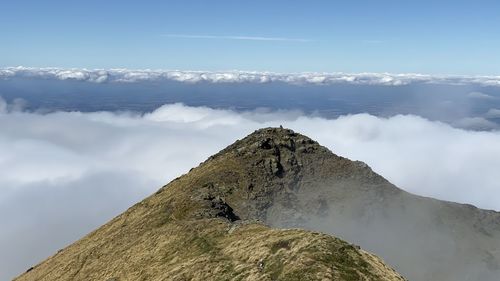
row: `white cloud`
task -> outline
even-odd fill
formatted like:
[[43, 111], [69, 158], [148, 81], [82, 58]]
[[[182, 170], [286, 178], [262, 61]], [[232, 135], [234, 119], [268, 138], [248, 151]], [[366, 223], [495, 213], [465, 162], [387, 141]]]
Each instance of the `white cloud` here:
[[305, 116], [299, 111], [271, 111], [261, 110], [239, 113], [228, 110], [216, 110], [204, 107], [189, 107], [179, 104], [166, 105], [148, 114], [97, 112], [93, 113], [61, 112], [46, 114], [29, 113], [6, 109], [13, 107], [4, 103], [4, 111], [0, 115], [0, 224], [0, 279], [7, 279], [101, 224], [180, 174], [184, 173], [214, 153], [258, 128], [283, 125], [305, 134], [325, 145], [337, 154], [368, 163], [374, 170], [402, 188], [414, 193], [449, 200], [476, 204], [481, 207], [500, 210], [500, 194], [498, 182], [498, 168], [500, 164], [500, 135], [498, 131], [478, 132], [455, 129], [448, 125], [414, 116], [396, 116], [389, 118], [380, 118], [365, 114], [345, 116], [334, 120]]
[[476, 92], [471, 92], [467, 95], [469, 98], [482, 99], [495, 99], [495, 97], [484, 93], [475, 91]]
[[52, 79], [85, 81], [97, 83], [110, 82], [126, 82], [130, 83], [148, 81], [175, 81], [189, 83], [207, 82], [212, 83], [258, 83], [281, 82], [292, 84], [302, 84], [325, 85], [344, 83], [364, 85], [379, 85], [396, 86], [414, 83], [422, 83], [455, 85], [476, 84], [484, 86], [500, 86], [500, 76], [436, 76], [419, 74], [365, 73], [314, 73], [285, 73], [238, 71], [190, 71], [168, 70], [142, 70], [114, 69], [106, 70], [100, 69], [94, 70], [80, 69], [46, 68], [14, 67], [0, 68], [0, 79], [25, 78], [31, 78]]
[[12, 103], [8, 104], [0, 95], [0, 114], [4, 114], [12, 112], [17, 112], [23, 110], [26, 104], [26, 101], [20, 98], [17, 98], [12, 101]]
[[457, 120], [453, 125], [459, 128], [462, 128], [472, 130], [491, 130], [498, 129], [499, 126], [495, 123], [484, 118], [480, 117], [468, 117]]
[[494, 109], [489, 109], [487, 113], [486, 112], [485, 117], [490, 118], [500, 118], [500, 109], [498, 109], [492, 108]]
[[4, 114], [7, 113], [8, 109], [8, 105], [5, 100], [1, 97], [0, 98], [0, 114]]

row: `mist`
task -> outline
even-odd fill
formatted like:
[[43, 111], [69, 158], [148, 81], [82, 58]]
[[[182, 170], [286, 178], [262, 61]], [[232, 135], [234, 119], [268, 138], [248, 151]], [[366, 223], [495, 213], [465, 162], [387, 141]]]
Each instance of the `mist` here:
[[483, 208], [500, 210], [500, 194], [498, 182], [498, 168], [500, 164], [500, 133], [496, 131], [470, 131], [411, 115], [398, 115], [384, 118], [366, 114], [345, 115], [335, 119], [317, 117], [300, 111], [259, 109], [247, 111], [237, 111], [204, 107], [192, 107], [181, 104], [168, 104], [148, 113], [120, 112], [64, 112], [40, 113], [23, 111], [23, 105], [0, 101], [0, 222], [2, 230], [0, 234], [0, 279], [11, 278], [110, 219], [176, 177], [184, 173], [221, 149], [259, 128], [282, 125], [309, 136], [339, 155], [367, 163], [378, 173], [405, 190], [417, 194], [447, 200], [473, 204]]
[[[265, 221], [275, 227], [293, 228], [298, 227], [328, 233], [360, 246], [364, 250], [374, 253], [410, 280], [420, 281], [427, 280], [451, 280], [470, 281], [474, 280], [493, 281], [497, 280], [500, 273], [500, 226], [498, 213], [479, 210], [471, 206], [448, 203], [403, 193], [382, 192], [383, 188], [369, 187], [360, 188], [360, 182], [337, 182], [318, 186], [303, 187], [304, 193], [298, 191], [296, 204], [292, 210], [282, 210], [283, 206], [271, 207], [271, 213], [284, 212], [290, 214], [299, 214], [290, 217], [299, 217], [300, 220], [293, 221], [269, 217]], [[318, 206], [318, 197], [322, 200], [320, 213], [313, 212], [311, 206]], [[314, 195], [308, 194], [307, 190], [315, 190]]]

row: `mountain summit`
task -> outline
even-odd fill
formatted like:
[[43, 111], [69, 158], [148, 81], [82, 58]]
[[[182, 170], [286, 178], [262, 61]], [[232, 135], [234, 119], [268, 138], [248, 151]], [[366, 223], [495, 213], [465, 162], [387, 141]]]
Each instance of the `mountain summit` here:
[[329, 233], [355, 243], [381, 256], [411, 280], [497, 280], [500, 267], [500, 216], [497, 212], [481, 210], [471, 206], [445, 202], [413, 195], [398, 188], [373, 171], [364, 163], [339, 157], [306, 136], [281, 128], [265, 128], [257, 131], [229, 146], [186, 174], [174, 180], [152, 195], [98, 229], [29, 270], [15, 280], [291, 280], [405, 280], [377, 257], [347, 242], [323, 233]]
[[327, 150], [308, 138], [285, 129], [263, 129], [256, 132], [220, 152], [186, 174], [174, 180], [152, 195], [93, 232], [30, 269], [14, 280], [99, 280], [110, 281], [133, 280], [404, 280], [399, 274], [385, 264], [382, 260], [358, 247], [326, 234], [297, 229], [273, 229], [263, 223], [270, 217], [286, 218], [290, 213], [279, 214], [275, 207], [272, 215], [269, 210], [275, 201], [294, 203], [291, 196], [301, 181], [301, 170], [308, 170], [316, 155], [330, 155]]

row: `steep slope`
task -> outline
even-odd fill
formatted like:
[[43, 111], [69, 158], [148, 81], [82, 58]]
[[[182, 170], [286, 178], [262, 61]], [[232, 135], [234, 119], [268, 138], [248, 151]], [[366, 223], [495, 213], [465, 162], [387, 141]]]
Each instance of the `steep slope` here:
[[[234, 209], [241, 218], [257, 218], [275, 227], [297, 227], [329, 233], [360, 245], [380, 256], [410, 280], [419, 281], [431, 280], [450, 281], [472, 280], [497, 281], [500, 275], [500, 213], [479, 209], [473, 206], [441, 201], [413, 195], [403, 191], [372, 171], [366, 164], [337, 156], [309, 138], [285, 129], [263, 129], [237, 142], [213, 157], [210, 162], [216, 167], [212, 174], [206, 176], [211, 185]], [[219, 169], [231, 171], [221, 178]], [[230, 170], [223, 165], [230, 165]]]
[[[262, 129], [225, 149], [185, 175], [173, 181], [100, 228], [32, 268], [14, 280], [105, 280], [109, 281], [128, 280], [405, 280], [377, 257], [355, 246], [329, 235], [297, 229], [272, 229], [257, 220], [261, 220], [277, 225], [295, 225], [306, 222], [308, 213], [315, 214], [324, 210], [326, 203], [316, 198], [319, 190], [313, 183], [328, 178], [341, 180], [350, 178], [354, 171], [361, 169], [360, 182], [380, 182], [382, 192], [399, 193], [395, 189], [383, 187], [384, 181], [361, 164], [338, 157], [308, 138], [285, 129]], [[320, 169], [325, 163], [334, 163], [328, 175]], [[314, 197], [313, 201], [297, 196], [303, 193]], [[311, 189], [306, 193], [309, 184]]]
[[441, 201], [413, 195], [403, 191], [372, 171], [366, 164], [337, 156], [307, 137], [282, 129], [263, 129], [237, 142], [213, 157], [209, 162], [213, 169], [210, 174], [205, 175], [211, 189], [216, 190], [232, 207], [237, 215], [243, 218], [257, 218], [275, 227], [298, 227], [333, 234], [360, 245], [382, 257], [408, 278], [415, 281], [434, 280], [449, 281], [472, 280], [500, 280], [500, 216], [498, 212], [483, 210], [467, 205]]

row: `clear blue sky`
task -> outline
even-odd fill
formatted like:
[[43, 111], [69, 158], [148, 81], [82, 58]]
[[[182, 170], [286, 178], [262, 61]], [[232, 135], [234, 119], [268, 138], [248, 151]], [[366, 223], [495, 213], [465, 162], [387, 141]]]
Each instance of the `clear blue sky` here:
[[46, 66], [100, 68], [146, 68], [208, 70], [264, 70], [284, 72], [316, 71], [373, 72], [415, 72], [435, 74], [500, 74], [500, 1], [479, 0], [431, 1], [427, 0], [411, 1], [396, 0], [336, 1], [255, 0], [141, 1], [88, 0], [84, 1], [46, 1], [0, 0], [0, 66]]

